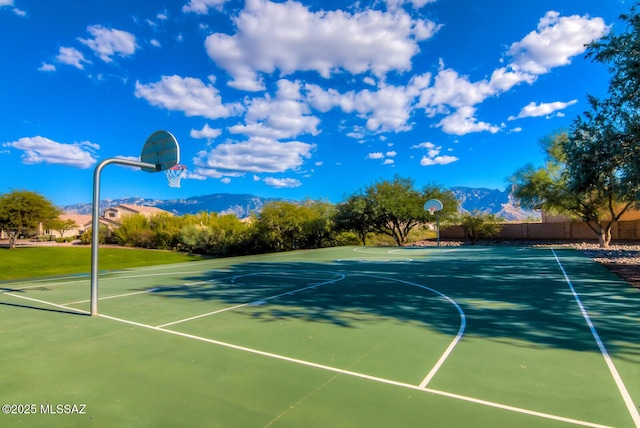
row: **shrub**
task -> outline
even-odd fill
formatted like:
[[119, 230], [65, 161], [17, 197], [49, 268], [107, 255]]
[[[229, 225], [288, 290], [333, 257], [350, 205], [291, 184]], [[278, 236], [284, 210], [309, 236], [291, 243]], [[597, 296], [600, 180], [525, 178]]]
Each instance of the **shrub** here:
[[501, 219], [493, 214], [483, 213], [476, 211], [472, 213], [466, 213], [461, 215], [459, 219], [462, 228], [467, 236], [470, 240], [472, 245], [475, 245], [480, 239], [484, 239], [492, 237], [498, 234], [502, 228]]

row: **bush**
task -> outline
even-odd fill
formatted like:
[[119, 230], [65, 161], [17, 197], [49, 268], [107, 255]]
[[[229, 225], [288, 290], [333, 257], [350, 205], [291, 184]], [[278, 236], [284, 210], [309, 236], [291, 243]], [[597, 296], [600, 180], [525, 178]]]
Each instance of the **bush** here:
[[[103, 244], [106, 243], [109, 233], [107, 227], [101, 224], [99, 228], [99, 244]], [[82, 244], [87, 245], [91, 244], [92, 238], [92, 231], [93, 230], [89, 229], [81, 235], [80, 238]]]
[[501, 219], [493, 214], [482, 213], [475, 210], [473, 213], [466, 213], [460, 216], [459, 221], [462, 228], [467, 236], [470, 240], [472, 245], [474, 245], [481, 239], [490, 238], [498, 234], [502, 228]]

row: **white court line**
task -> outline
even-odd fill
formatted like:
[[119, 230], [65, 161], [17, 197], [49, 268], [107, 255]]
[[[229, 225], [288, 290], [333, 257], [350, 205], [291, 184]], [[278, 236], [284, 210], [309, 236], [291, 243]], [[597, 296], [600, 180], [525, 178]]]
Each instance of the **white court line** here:
[[582, 302], [557, 255], [553, 249], [551, 250], [577, 303], [580, 310], [594, 338], [605, 361], [622, 397], [633, 420], [637, 428], [640, 427], [640, 414], [634, 403], [611, 358], [603, 343]]
[[381, 276], [364, 274], [360, 276], [372, 277], [392, 281], [403, 283], [425, 289], [440, 296], [453, 305], [459, 313], [460, 317], [460, 326], [456, 335], [440, 358], [431, 370], [419, 385], [419, 388], [427, 389], [426, 387], [436, 374], [459, 342], [462, 338], [466, 327], [466, 317], [463, 310], [453, 299], [438, 291], [429, 287], [407, 281]]
[[[101, 317], [114, 321], [157, 331], [217, 345], [241, 351], [311, 367], [341, 374], [390, 385], [415, 390], [495, 408], [557, 421], [571, 423], [577, 425], [595, 428], [612, 428], [609, 426], [603, 425], [525, 409], [466, 396], [414, 385], [337, 368], [307, 361], [284, 356], [228, 343], [175, 331], [101, 314]], [[7, 293], [7, 295], [82, 313], [89, 314], [89, 312], [32, 298]]]
[[115, 321], [158, 331], [233, 349], [301, 365], [368, 380], [404, 388], [426, 392], [455, 399], [500, 409], [558, 421], [566, 422], [587, 427], [600, 428], [612, 428], [605, 425], [596, 424], [541, 412], [529, 410], [452, 393], [418, 386], [406, 383], [378, 377], [342, 369], [312, 362], [289, 357], [229, 343], [166, 329], [161, 327], [156, 327], [122, 319], [102, 314], [101, 317]]
[[[89, 279], [89, 275], [77, 281], [73, 281], [57, 282], [48, 283], [45, 281], [58, 281], [62, 279], [73, 278], [78, 278], [78, 276], [73, 277], [69, 277], [50, 279], [52, 278], [28, 281], [22, 281], [14, 283], [6, 283], [4, 284], [0, 283], [0, 288], [10, 288], [15, 291], [17, 291], [40, 287], [51, 286], [60, 286], [84, 283]], [[17, 288], [15, 285], [19, 285], [22, 284], [36, 284], [34, 285], [26, 286]], [[1, 294], [4, 291], [0, 291]], [[43, 283], [45, 284], [38, 284]]]
[[12, 293], [5, 293], [6, 295], [26, 300], [44, 304], [52, 306], [63, 309], [69, 311], [74, 311], [83, 314], [90, 314], [90, 312], [83, 310], [65, 306], [61, 304], [57, 304], [50, 302], [37, 299], [19, 295]]
[[[279, 297], [313, 288], [323, 285], [334, 283], [344, 279], [345, 275], [338, 273], [342, 277], [328, 281], [312, 284], [303, 288], [292, 290], [268, 297], [226, 308], [180, 320], [168, 323], [158, 326], [158, 328], [162, 328], [173, 325], [209, 316], [247, 306], [265, 302]], [[248, 276], [257, 276], [263, 274], [257, 273], [251, 273], [253, 274], [240, 275], [234, 276], [232, 279]], [[267, 272], [267, 274], [276, 275], [271, 272]], [[336, 272], [330, 272], [335, 274]]]
[[408, 258], [404, 258], [396, 257], [398, 258], [378, 257], [353, 257], [351, 258], [344, 258], [336, 259], [337, 262], [350, 261], [354, 260], [362, 262], [374, 262], [378, 261], [385, 262], [393, 262], [398, 263], [413, 262], [415, 259]]
[[[119, 298], [124, 297], [141, 294], [144, 294], [156, 291], [157, 289], [158, 288], [154, 288], [142, 291], [141, 291], [122, 294], [103, 297], [99, 298], [99, 300], [105, 300]], [[92, 300], [81, 300], [83, 301], [78, 301], [65, 303], [62, 305], [74, 305], [79, 304], [88, 303]]]
[[[118, 276], [112, 276], [101, 278], [100, 277], [100, 281], [104, 281], [125, 279], [140, 278], [158, 276], [167, 276], [167, 273], [144, 273], [146, 274], [141, 274]], [[171, 272], [170, 274], [171, 276], [178, 275], [185, 275], [190, 274], [192, 275], [198, 272], [190, 271], [182, 271], [178, 272]], [[120, 275], [127, 272], [119, 272], [115, 275]], [[112, 273], [109, 274], [112, 275]]]

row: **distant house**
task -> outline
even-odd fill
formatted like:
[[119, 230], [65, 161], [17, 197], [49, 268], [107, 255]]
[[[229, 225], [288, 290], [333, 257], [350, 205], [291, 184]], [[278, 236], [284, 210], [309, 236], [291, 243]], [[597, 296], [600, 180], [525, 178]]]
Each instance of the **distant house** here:
[[165, 214], [173, 216], [173, 214], [165, 210], [159, 208], [147, 206], [141, 206], [129, 204], [121, 204], [104, 210], [103, 216], [100, 217], [100, 222], [108, 226], [110, 230], [112, 230], [119, 227], [123, 219], [128, 216], [139, 214], [149, 217], [159, 214]]
[[[140, 214], [149, 217], [158, 214], [174, 215], [172, 213], [155, 207], [134, 205], [130, 204], [121, 204], [110, 208], [107, 208], [99, 219], [99, 223], [106, 226], [110, 231], [118, 228], [124, 218], [131, 215]], [[63, 237], [79, 236], [91, 229], [92, 225], [92, 215], [62, 214], [59, 219], [65, 220], [70, 219], [76, 221], [77, 227], [69, 230], [65, 231]], [[43, 234], [60, 237], [60, 232], [55, 230], [45, 230]]]
[[[58, 217], [63, 221], [68, 220], [73, 220], [77, 226], [68, 230], [64, 231], [63, 235], [61, 236], [60, 232], [56, 230], [44, 230], [44, 235], [52, 235], [56, 237], [73, 237], [81, 235], [90, 229], [92, 216], [91, 215], [71, 214], [63, 214]], [[43, 233], [38, 233], [42, 235]]]

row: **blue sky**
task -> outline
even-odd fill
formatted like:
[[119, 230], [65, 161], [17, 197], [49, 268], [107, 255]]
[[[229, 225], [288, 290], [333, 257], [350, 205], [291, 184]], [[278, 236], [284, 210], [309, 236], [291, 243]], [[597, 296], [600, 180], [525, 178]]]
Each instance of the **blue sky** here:
[[100, 161], [113, 157], [137, 158], [147, 137], [160, 128], [174, 133], [181, 146], [181, 162], [189, 169], [180, 189], [169, 188], [164, 173], [152, 174], [113, 164], [102, 172], [102, 197], [182, 198], [213, 193], [248, 193], [266, 197], [325, 199], [335, 203], [373, 181], [398, 175], [413, 178], [418, 186], [434, 183], [447, 187], [459, 186], [505, 188], [507, 177], [527, 162], [541, 163], [538, 139], [567, 125], [587, 108], [586, 95], [605, 96], [609, 77], [603, 66], [585, 59], [584, 45], [610, 31], [625, 31], [618, 19], [632, 4], [621, 0], [542, 0], [532, 1], [478, 0], [278, 1], [193, 0], [141, 1], [119, 0], [0, 0], [0, 162], [0, 194], [17, 189], [35, 190], [59, 205], [91, 201], [93, 171]]

